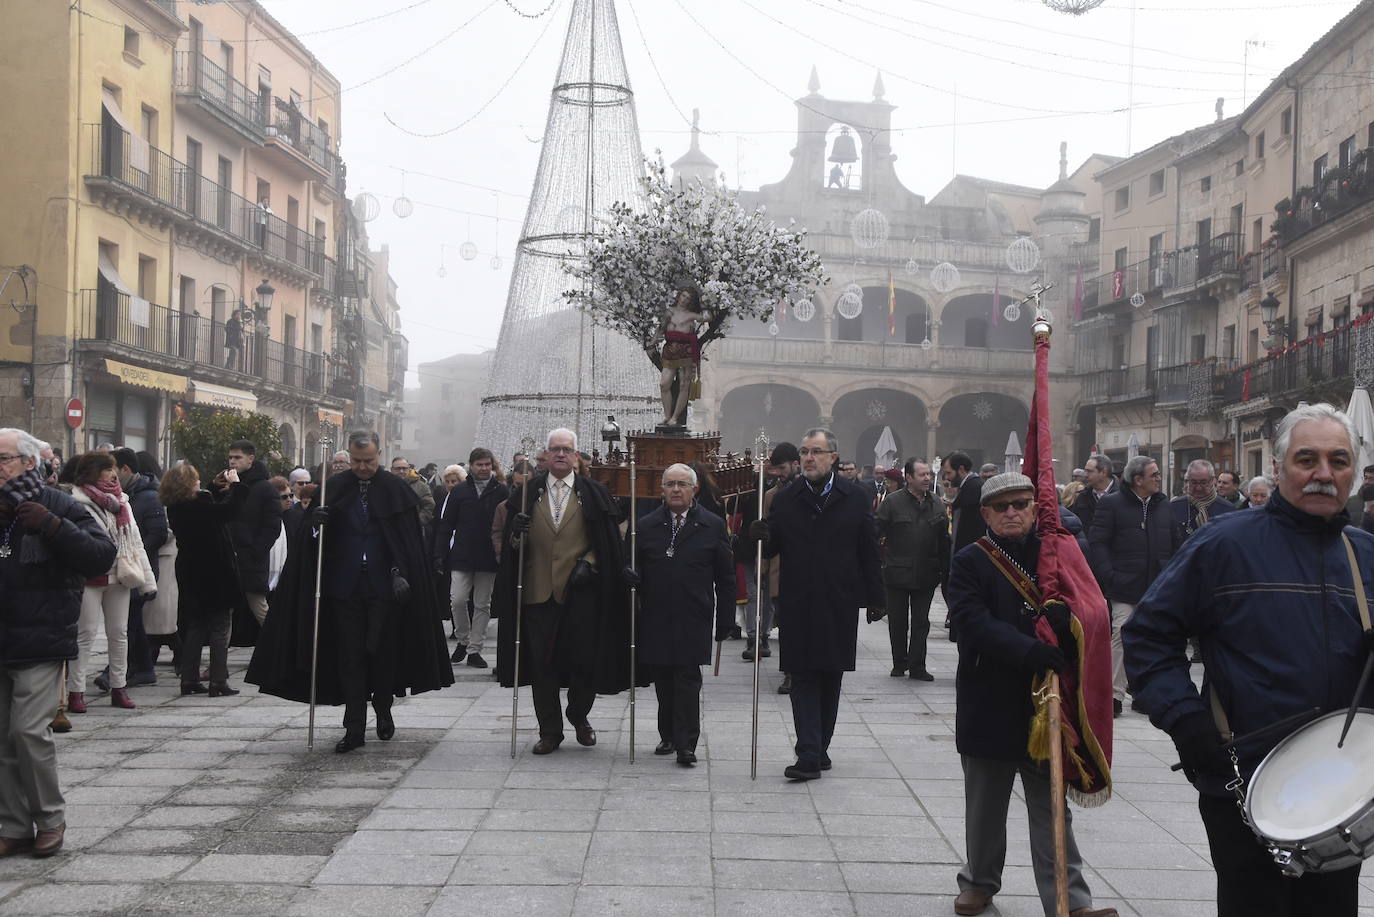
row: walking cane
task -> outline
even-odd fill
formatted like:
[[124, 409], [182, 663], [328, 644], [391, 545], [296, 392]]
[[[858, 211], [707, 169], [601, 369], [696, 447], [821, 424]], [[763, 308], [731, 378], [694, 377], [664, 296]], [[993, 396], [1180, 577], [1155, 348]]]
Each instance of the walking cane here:
[[[314, 616], [312, 632], [311, 663], [307, 744], [307, 751], [313, 751], [317, 686], [319, 638], [321, 605], [321, 592], [325, 534], [325, 527], [321, 525], [317, 537], [317, 549], [314, 600]], [[327, 472], [322, 469], [316, 507], [325, 505]], [[333, 444], [332, 438], [324, 436], [319, 441], [322, 455], [328, 455]]]
[[[629, 760], [631, 764], [635, 763], [636, 711], [636, 666], [637, 658], [636, 635], [636, 608], [637, 588], [632, 582], [630, 589], [630, 665], [629, 708]], [[632, 571], [636, 571], [637, 556], [636, 482], [636, 444], [632, 438], [629, 443], [630, 518], [629, 523], [630, 547], [630, 566]]]
[[[737, 495], [731, 495], [726, 498], [725, 505], [725, 518], [727, 529], [727, 533], [732, 536], [737, 536], [738, 532], [730, 530], [732, 526], [731, 519], [733, 518], [732, 507], [732, 501], [736, 499]], [[720, 672], [720, 665], [723, 645], [723, 641], [717, 639], [715, 654], [713, 672], [713, 677], [718, 677]]]
[[1066, 848], [1066, 807], [1061, 727], [1060, 684], [1058, 673], [1051, 673], [1048, 688], [1050, 748], [1050, 784], [1053, 844], [1054, 848], [1054, 873], [1057, 917], [1069, 917], [1069, 905]]
[[[757, 757], [759, 714], [760, 654], [762, 634], [761, 617], [761, 607], [763, 599], [762, 571], [763, 567], [763, 544], [761, 539], [756, 547], [756, 587], [754, 611], [754, 627], [752, 689], [751, 780], [757, 779]], [[762, 429], [756, 441], [758, 464], [757, 501], [759, 519], [763, 519], [764, 472], [764, 458], [768, 445], [766, 434]]]
[[[525, 552], [528, 532], [522, 534], [518, 551], [518, 561], [515, 608], [515, 631], [512, 679], [512, 718], [510, 755], [513, 760], [516, 756], [517, 742], [518, 702], [521, 645], [521, 628], [523, 605], [523, 586], [525, 566]], [[527, 514], [527, 499], [528, 489], [532, 481], [532, 472], [527, 470], [526, 479], [521, 485], [521, 515]]]

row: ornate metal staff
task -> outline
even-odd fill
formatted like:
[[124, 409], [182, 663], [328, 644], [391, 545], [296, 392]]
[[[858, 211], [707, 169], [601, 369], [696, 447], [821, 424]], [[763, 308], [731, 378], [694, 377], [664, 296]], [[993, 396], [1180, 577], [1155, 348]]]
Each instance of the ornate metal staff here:
[[[759, 714], [760, 656], [762, 634], [761, 619], [761, 607], [763, 600], [763, 543], [760, 539], [756, 547], [756, 587], [754, 609], [754, 619], [751, 754], [751, 781], [757, 778], [757, 757]], [[765, 457], [769, 443], [765, 430], [761, 428], [759, 435], [755, 441], [758, 470], [757, 495], [758, 519], [764, 519], [763, 508]]]
[[[317, 681], [323, 559], [324, 555], [325, 527], [321, 526], [318, 532], [314, 600], [314, 614], [312, 637], [307, 744], [308, 751], [313, 751], [316, 701], [317, 697]], [[321, 469], [321, 476], [317, 499], [314, 506], [324, 506], [328, 470], [322, 458]], [[329, 456], [333, 442], [327, 431], [325, 424], [321, 424], [322, 434], [319, 440], [322, 456]]]
[[[519, 679], [521, 647], [521, 628], [523, 605], [523, 586], [525, 567], [525, 553], [528, 531], [521, 536], [518, 554], [516, 597], [514, 610], [515, 624], [515, 633], [512, 672], [512, 718], [510, 755], [512, 759], [516, 757], [517, 743]], [[526, 479], [521, 485], [521, 515], [527, 514], [527, 499], [528, 489], [532, 481], [532, 470], [527, 457], [533, 450], [535, 442], [532, 437], [526, 436], [521, 439], [522, 449], [526, 456]]]
[[[630, 587], [630, 675], [629, 698], [629, 760], [631, 764], [635, 763], [636, 711], [636, 671], [637, 655], [636, 636], [637, 600], [637, 587], [632, 583]], [[629, 512], [630, 562], [631, 570], [637, 572], [636, 466], [636, 442], [630, 438], [628, 451], [630, 494]]]

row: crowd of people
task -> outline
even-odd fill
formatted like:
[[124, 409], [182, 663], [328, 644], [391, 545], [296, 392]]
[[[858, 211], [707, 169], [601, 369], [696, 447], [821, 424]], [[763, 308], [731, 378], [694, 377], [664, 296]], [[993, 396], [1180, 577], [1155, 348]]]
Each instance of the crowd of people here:
[[[1084, 576], [1105, 610], [1099, 630], [1086, 617], [1094, 612], [1040, 599], [1043, 538], [1032, 479], [956, 452], [933, 464], [917, 457], [867, 478], [824, 427], [770, 450], [765, 492], [722, 496], [708, 466], [676, 463], [660, 473], [661, 498], [631, 508], [593, 477], [573, 430], [554, 429], [537, 455], [516, 454], [506, 470], [488, 448], [473, 449], [464, 463], [418, 468], [399, 455], [384, 467], [376, 434], [355, 432], [324, 467], [273, 477], [250, 441], [234, 442], [210, 479], [185, 461], [163, 472], [150, 455], [120, 448], [87, 452], [68, 462], [23, 430], [0, 429], [0, 767], [0, 856], [60, 850], [65, 821], [51, 733], [87, 709], [93, 686], [121, 710], [136, 706], [131, 688], [154, 683], [161, 648], [173, 649], [182, 694], [233, 695], [226, 662], [230, 644], [255, 646], [245, 681], [267, 694], [345, 707], [339, 754], [366, 744], [369, 704], [378, 740], [392, 739], [394, 698], [452, 685], [455, 665], [487, 670], [490, 621], [498, 621], [493, 676], [515, 692], [528, 685], [538, 734], [532, 754], [556, 753], [569, 726], [579, 745], [596, 746], [595, 698], [650, 684], [658, 697], [657, 753], [694, 767], [701, 733], [701, 668], [725, 641], [748, 636], [742, 660], [770, 657], [777, 643], [797, 741], [786, 779], [810, 782], [845, 764], [830, 757], [845, 672], [856, 670], [858, 623], [887, 620], [893, 676], [927, 683], [930, 610], [938, 588], [957, 649], [955, 739], [965, 778], [966, 859], [957, 876], [956, 914], [982, 914], [1002, 888], [1009, 800], [1018, 775], [1028, 813], [1033, 873], [1047, 914], [1055, 907], [1051, 787], [1046, 766], [1028, 754], [1033, 682], [1051, 672], [1072, 673], [1106, 721], [1084, 724], [1110, 743], [1111, 721], [1131, 705], [1173, 738], [1208, 832], [1221, 915], [1356, 913], [1359, 867], [1293, 877], [1280, 871], [1235, 806], [1235, 794], [1282, 735], [1227, 745], [1307, 708], [1328, 712], [1349, 706], [1374, 636], [1355, 599], [1374, 564], [1374, 465], [1363, 469], [1365, 486], [1352, 498], [1358, 440], [1347, 416], [1327, 405], [1301, 406], [1279, 423], [1273, 477], [1240, 478], [1201, 459], [1186, 466], [1183, 496], [1167, 497], [1159, 461], [1137, 454], [1123, 466], [1094, 454], [1058, 490], [1054, 511], [1088, 563]], [[1112, 917], [1115, 909], [1094, 907], [1069, 817], [1064, 829], [1071, 917]], [[102, 624], [109, 652], [106, 671], [91, 672], [91, 650]], [[1100, 647], [1102, 679], [1083, 677]], [[627, 652], [634, 602], [637, 658]]]

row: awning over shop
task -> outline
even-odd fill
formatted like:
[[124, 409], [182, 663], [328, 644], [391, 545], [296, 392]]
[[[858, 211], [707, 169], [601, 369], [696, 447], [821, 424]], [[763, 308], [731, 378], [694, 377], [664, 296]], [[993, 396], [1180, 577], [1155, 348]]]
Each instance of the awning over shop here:
[[343, 413], [321, 408], [317, 410], [318, 422], [322, 424], [331, 424], [340, 428], [343, 424]]
[[102, 250], [98, 257], [98, 268], [101, 276], [119, 292], [127, 296], [129, 300], [129, 320], [138, 326], [145, 328], [149, 327], [150, 304], [147, 300], [140, 297], [132, 291], [122, 279], [115, 265], [109, 258], [106, 252]]
[[167, 373], [124, 363], [106, 358], [105, 363], [106, 371], [128, 384], [179, 394], [187, 391], [189, 381], [186, 376]]
[[256, 396], [253, 392], [213, 385], [197, 380], [190, 380], [194, 394], [193, 403], [237, 409], [249, 412], [256, 410], [257, 402]]

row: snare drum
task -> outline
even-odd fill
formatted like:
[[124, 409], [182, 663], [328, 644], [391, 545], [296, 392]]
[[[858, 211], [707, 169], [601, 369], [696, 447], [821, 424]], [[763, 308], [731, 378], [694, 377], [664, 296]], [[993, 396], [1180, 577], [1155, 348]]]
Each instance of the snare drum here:
[[1267, 846], [1285, 875], [1299, 876], [1306, 872], [1331, 872], [1355, 866], [1374, 853], [1374, 710], [1359, 709], [1342, 748], [1336, 746], [1348, 712], [1336, 710], [1299, 728], [1272, 749], [1252, 775], [1245, 801], [1245, 814], [1252, 829]]

